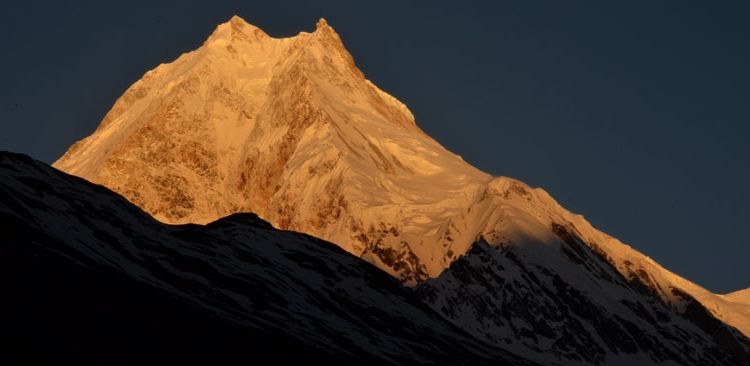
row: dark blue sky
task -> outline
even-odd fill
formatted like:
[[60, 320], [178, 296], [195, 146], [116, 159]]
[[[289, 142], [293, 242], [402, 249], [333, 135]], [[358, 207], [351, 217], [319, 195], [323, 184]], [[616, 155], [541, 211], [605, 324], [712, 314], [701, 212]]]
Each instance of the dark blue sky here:
[[146, 71], [200, 45], [216, 25], [236, 13], [274, 36], [290, 36], [301, 30], [311, 31], [317, 18], [324, 17], [336, 29], [368, 78], [406, 103], [415, 114], [419, 125], [444, 145], [478, 167], [493, 174], [511, 176], [546, 189], [566, 207], [586, 216], [593, 224], [637, 248], [670, 269], [715, 291], [727, 291], [750, 286], [750, 240], [745, 230], [750, 224], [750, 144], [750, 3], [665, 1], [622, 2], [526, 1], [473, 4], [426, 2], [288, 2], [256, 1], [84, 2], [69, 6], [59, 1], [5, 4], [0, 19], [0, 123], [0, 149], [21, 152], [51, 163], [71, 144], [92, 132], [116, 98]]

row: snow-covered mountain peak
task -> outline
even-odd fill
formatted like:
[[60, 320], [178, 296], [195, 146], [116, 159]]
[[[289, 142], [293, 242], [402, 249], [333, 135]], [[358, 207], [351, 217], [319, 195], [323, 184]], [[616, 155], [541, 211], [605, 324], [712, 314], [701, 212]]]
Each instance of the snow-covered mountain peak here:
[[[288, 38], [274, 39], [236, 16], [216, 29], [204, 46], [146, 73], [115, 104], [94, 134], [74, 145], [55, 166], [114, 188], [161, 220], [168, 222], [208, 222], [236, 211], [256, 211], [281, 228], [311, 231], [324, 237], [337, 237], [341, 246], [359, 254], [374, 244], [361, 232], [387, 224], [423, 229], [440, 223], [428, 207], [432, 205], [441, 217], [465, 204], [489, 176], [472, 167], [420, 131], [406, 105], [365, 79], [333, 29], [324, 20], [318, 22], [317, 31]], [[333, 220], [329, 214], [348, 209], [345, 219]]]
[[641, 276], [647, 285], [657, 287], [666, 301], [680, 301], [668, 288], [678, 288], [700, 299], [716, 315], [750, 334], [750, 313], [729, 312], [740, 307], [662, 268], [644, 255], [593, 228], [582, 216], [569, 213], [545, 192], [508, 177], [492, 177], [469, 164], [421, 131], [408, 107], [364, 78], [339, 36], [322, 18], [314, 31], [287, 38], [274, 38], [236, 16], [217, 28], [202, 47], [149, 71], [120, 97], [92, 135], [74, 144], [53, 166], [112, 189], [164, 223], [207, 223], [236, 212], [253, 212], [280, 229], [301, 231], [330, 241], [411, 285], [438, 276], [480, 241], [497, 248], [517, 248], [531, 256], [546, 256], [539, 262], [556, 266], [570, 258], [565, 250], [566, 239], [577, 238], [606, 258], [624, 277]]
[[217, 26], [213, 33], [209, 37], [206, 42], [206, 44], [214, 42], [261, 42], [272, 38], [259, 28], [247, 22], [239, 16], [233, 15], [228, 21]]
[[324, 30], [322, 29], [330, 30], [334, 30], [330, 26], [326, 20], [326, 19], [321, 17], [316, 23], [316, 30]]
[[328, 45], [328, 46], [345, 49], [341, 38], [331, 25], [322, 17], [316, 22], [314, 34], [320, 37], [330, 37], [331, 42]]

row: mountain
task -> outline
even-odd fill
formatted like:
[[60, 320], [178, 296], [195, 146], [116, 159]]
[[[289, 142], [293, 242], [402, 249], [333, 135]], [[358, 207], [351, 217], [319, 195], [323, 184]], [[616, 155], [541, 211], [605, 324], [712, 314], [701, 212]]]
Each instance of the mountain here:
[[254, 212], [278, 228], [301, 231], [334, 242], [355, 255], [367, 258], [401, 279], [417, 281], [437, 275], [459, 254], [466, 251], [469, 243], [433, 245], [439, 240], [445, 220], [461, 213], [468, 202], [475, 200], [491, 177], [465, 163], [418, 129], [408, 108], [364, 78], [332, 28], [321, 18], [315, 32], [282, 39], [274, 39], [235, 16], [227, 23], [220, 25], [201, 47], [147, 73], [118, 100], [93, 135], [75, 144], [53, 166], [111, 188], [161, 221], [169, 223], [206, 223], [235, 212]]
[[0, 251], [0, 269], [3, 293], [0, 309], [5, 315], [0, 322], [0, 364], [41, 364], [150, 364], [160, 362], [191, 364], [229, 364], [240, 360], [252, 364], [275, 360], [282, 364], [308, 362], [337, 365], [447, 364], [458, 365], [531, 365], [535, 364], [468, 335], [439, 316], [392, 277], [330, 243], [299, 233], [277, 230], [253, 214], [236, 214], [205, 225], [171, 225], [160, 223], [110, 190], [58, 171], [22, 155], [0, 152], [0, 227], [4, 235]]
[[537, 357], [542, 363], [581, 364], [625, 363], [740, 364], [749, 359], [747, 337], [750, 333], [750, 304], [711, 292], [667, 270], [643, 254], [592, 227], [584, 218], [566, 210], [544, 191], [507, 177], [493, 177], [468, 164], [421, 131], [407, 107], [366, 79], [329, 23], [321, 19], [314, 32], [281, 39], [273, 38], [237, 17], [219, 26], [200, 48], [147, 73], [121, 96], [93, 134], [72, 146], [53, 166], [114, 190], [162, 222], [203, 224], [236, 212], [255, 212], [275, 227], [303, 232], [332, 242], [414, 288], [417, 296], [458, 327], [493, 344]]

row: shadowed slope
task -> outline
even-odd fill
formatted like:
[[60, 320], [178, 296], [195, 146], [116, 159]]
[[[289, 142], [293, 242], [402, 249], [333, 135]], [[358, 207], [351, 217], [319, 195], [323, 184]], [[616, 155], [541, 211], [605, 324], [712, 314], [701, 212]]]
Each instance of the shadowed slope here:
[[[272, 350], [282, 346], [280, 360], [293, 360], [299, 357], [335, 363], [394, 364], [448, 363], [453, 364], [530, 364], [521, 359], [468, 336], [430, 310], [391, 277], [332, 244], [302, 234], [278, 231], [252, 214], [237, 214], [205, 226], [196, 225], [174, 226], [159, 223], [121, 197], [104, 188], [60, 172], [24, 156], [2, 152], [0, 160], [0, 223], [5, 235], [0, 251], [6, 280], [14, 281], [3, 301], [3, 310], [11, 311], [10, 326], [3, 328], [5, 338], [14, 339], [13, 346], [49, 351], [50, 358], [64, 352], [71, 359], [96, 364], [104, 354], [126, 352], [125, 360], [147, 357], [158, 359], [184, 358], [192, 364], [225, 351], [251, 359], [254, 345], [258, 354], [274, 357]], [[101, 351], [79, 346], [84, 341], [103, 347]], [[84, 335], [75, 337], [72, 329], [80, 329]], [[183, 344], [190, 349], [177, 354]], [[233, 349], [244, 342], [247, 349]]]

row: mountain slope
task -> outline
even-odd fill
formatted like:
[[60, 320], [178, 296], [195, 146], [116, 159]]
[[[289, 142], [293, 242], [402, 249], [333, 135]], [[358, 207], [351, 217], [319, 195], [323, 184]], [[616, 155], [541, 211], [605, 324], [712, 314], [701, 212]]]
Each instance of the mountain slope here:
[[[174, 226], [159, 223], [115, 193], [17, 154], [0, 153], [0, 223], [4, 236], [0, 251], [4, 288], [1, 310], [7, 311], [0, 330], [14, 348], [3, 350], [2, 355], [26, 355], [18, 349], [36, 349], [32, 356], [61, 358], [85, 364], [144, 362], [140, 357], [149, 357], [151, 361], [179, 359], [194, 365], [206, 360], [236, 360], [240, 356], [250, 362], [270, 359], [338, 364], [493, 364], [528, 365], [532, 363], [466, 335], [420, 302], [396, 280], [332, 244], [302, 234], [277, 230], [251, 214], [237, 214], [209, 224]], [[85, 340], [104, 348], [81, 347]], [[77, 328], [82, 336], [69, 335]]]
[[[551, 272], [569, 271], [565, 284], [573, 288], [609, 287], [610, 278], [615, 278], [612, 297], [589, 298], [604, 314], [634, 311], [622, 307], [623, 297], [642, 296], [636, 303], [656, 301], [679, 318], [692, 311], [695, 298], [714, 316], [750, 336], [750, 305], [710, 292], [656, 264], [653, 260], [592, 227], [585, 219], [562, 208], [547, 193], [506, 177], [490, 177], [452, 154], [419, 129], [407, 107], [366, 80], [343, 45], [338, 34], [322, 19], [314, 32], [277, 40], [236, 17], [218, 27], [201, 47], [151, 71], [127, 90], [93, 134], [72, 146], [54, 167], [111, 188], [161, 221], [172, 223], [205, 223], [234, 212], [252, 211], [278, 228], [297, 230], [328, 240], [412, 286], [438, 277], [482, 241], [492, 248], [512, 247], [525, 253], [525, 260]], [[579, 254], [564, 243], [560, 226], [600, 258], [586, 265], [571, 266]], [[466, 330], [495, 327], [495, 320], [474, 318], [475, 314], [454, 321]], [[714, 339], [692, 319], [685, 326], [699, 334], [701, 347], [713, 347]], [[446, 287], [440, 297], [456, 297], [462, 290]], [[633, 295], [632, 286], [641, 287], [651, 295]], [[486, 258], [499, 266], [506, 259], [490, 255]], [[727, 334], [741, 344], [743, 340], [730, 329]], [[586, 360], [599, 363], [603, 356]], [[564, 333], [549, 342], [559, 342]], [[549, 282], [541, 287], [553, 290]]]
[[[0, 310], [5, 315], [0, 321], [0, 365], [96, 365], [179, 364], [186, 365], [231, 364], [242, 358], [248, 364], [264, 364], [263, 360], [273, 359], [282, 364], [297, 364], [303, 361], [335, 365], [348, 365], [351, 361], [311, 347], [295, 339], [269, 332], [258, 332], [219, 318], [187, 301], [173, 297], [164, 291], [136, 281], [117, 271], [84, 267], [53, 252], [18, 241], [4, 241], [0, 253], [0, 284], [4, 290]], [[0, 224], [7, 239], [9, 234], [30, 238], [36, 233], [23, 227]], [[294, 353], [277, 351], [294, 348]], [[53, 241], [47, 238], [46, 245]]]
[[507, 178], [499, 178], [492, 182], [484, 198], [467, 213], [468, 217], [455, 220], [454, 233], [478, 233], [477, 241], [469, 252], [438, 277], [419, 286], [417, 292], [438, 311], [478, 337], [526, 354], [544, 354], [548, 359], [537, 359], [546, 364], [654, 364], [669, 362], [684, 365], [735, 365], [750, 364], [750, 342], [741, 333], [718, 320], [692, 296], [676, 285], [677, 279], [672, 274], [628, 247], [612, 239], [608, 241], [579, 217], [569, 214], [540, 190], [533, 190], [521, 183]]
[[739, 290], [725, 295], [723, 296], [730, 300], [735, 302], [747, 304], [750, 304], [750, 288], [742, 290]]

